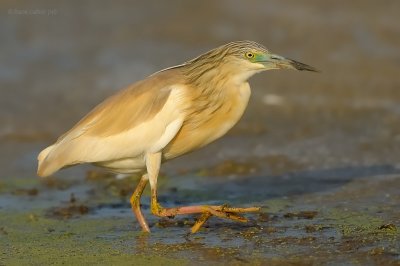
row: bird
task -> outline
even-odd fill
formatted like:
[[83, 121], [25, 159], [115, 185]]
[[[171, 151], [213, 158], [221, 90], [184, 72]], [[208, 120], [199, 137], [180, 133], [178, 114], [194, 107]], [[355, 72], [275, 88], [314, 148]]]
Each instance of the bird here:
[[192, 233], [196, 233], [208, 219], [213, 216], [243, 222], [248, 221], [242, 214], [260, 211], [260, 207], [250, 207], [242, 208], [225, 205], [197, 205], [167, 208], [159, 204], [157, 194], [157, 180], [162, 163], [200, 148], [223, 136], [238, 122], [247, 107], [251, 93], [248, 79], [257, 73], [275, 69], [291, 69], [318, 72], [316, 68], [273, 53], [257, 42], [245, 40], [231, 42], [220, 46], [182, 64], [166, 68], [124, 88], [98, 105], [68, 131], [57, 139], [55, 143], [41, 151], [38, 156], [38, 176], [43, 177], [49, 176], [63, 168], [79, 164], [88, 163], [105, 168], [112, 172], [123, 174], [143, 173], [130, 199], [132, 210], [144, 232], [150, 232], [149, 226], [141, 211], [140, 199], [144, 189], [150, 182], [151, 196], [151, 213], [160, 217], [173, 217], [177, 215], [200, 214], [191, 229]]

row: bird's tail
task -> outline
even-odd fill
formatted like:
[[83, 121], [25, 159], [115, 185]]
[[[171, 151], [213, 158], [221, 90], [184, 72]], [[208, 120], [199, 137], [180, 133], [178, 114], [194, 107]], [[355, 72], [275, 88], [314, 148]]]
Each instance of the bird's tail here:
[[59, 170], [63, 166], [58, 163], [58, 160], [54, 160], [54, 156], [51, 156], [52, 151], [56, 148], [56, 144], [48, 147], [40, 152], [37, 159], [38, 159], [38, 166], [37, 175], [41, 177], [46, 177], [54, 173]]

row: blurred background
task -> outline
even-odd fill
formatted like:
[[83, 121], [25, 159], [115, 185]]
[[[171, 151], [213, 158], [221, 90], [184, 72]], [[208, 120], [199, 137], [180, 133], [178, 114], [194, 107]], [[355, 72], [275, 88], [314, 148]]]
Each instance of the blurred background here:
[[1, 171], [6, 175], [35, 175], [36, 154], [67, 130], [97, 104], [118, 90], [163, 68], [181, 63], [217, 46], [235, 40], [249, 39], [262, 43], [271, 51], [314, 66], [323, 71], [319, 74], [288, 71], [272, 71], [258, 75], [251, 80], [253, 95], [247, 111], [240, 124], [228, 136], [196, 155], [210, 154], [199, 163], [209, 164], [208, 159], [215, 161], [232, 158], [264, 157], [270, 155], [286, 155], [289, 159], [298, 155], [301, 164], [322, 167], [326, 164], [357, 164], [398, 163], [395, 154], [399, 152], [400, 80], [398, 76], [400, 64], [400, 28], [397, 14], [400, 4], [396, 1], [384, 1], [379, 4], [375, 1], [200, 1], [124, 1], [110, 2], [86, 1], [76, 4], [66, 1], [1, 1], [0, 82], [1, 93], [0, 111]]
[[[171, 176], [194, 173], [206, 176], [265, 176], [265, 183], [271, 177], [284, 177], [291, 173], [298, 173], [295, 188], [288, 182], [276, 191], [259, 184], [258, 193], [287, 197], [287, 192], [302, 193], [315, 183], [304, 177], [311, 173], [315, 179], [329, 177], [325, 189], [330, 189], [328, 184], [337, 184], [360, 177], [393, 174], [398, 172], [400, 153], [400, 20], [399, 16], [400, 2], [396, 0], [358, 0], [352, 1], [286, 0], [157, 1], [14, 1], [2, 0], [0, 7], [0, 180], [28, 179], [36, 180], [36, 157], [39, 151], [52, 143], [102, 100], [130, 83], [140, 80], [160, 69], [179, 64], [215, 47], [231, 41], [248, 39], [259, 42], [275, 53], [297, 60], [320, 69], [322, 73], [310, 73], [290, 71], [269, 71], [251, 78], [252, 98], [242, 121], [226, 136], [206, 148], [166, 164], [161, 171]], [[82, 178], [92, 166], [80, 166], [62, 171], [56, 176]], [[389, 193], [391, 183], [375, 193]], [[355, 184], [362, 187], [364, 181]]]

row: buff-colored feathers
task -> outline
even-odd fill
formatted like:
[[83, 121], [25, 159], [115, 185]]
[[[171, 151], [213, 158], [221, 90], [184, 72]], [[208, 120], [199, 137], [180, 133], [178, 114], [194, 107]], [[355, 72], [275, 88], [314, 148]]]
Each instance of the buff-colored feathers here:
[[250, 95], [250, 88], [246, 80], [257, 72], [270, 69], [285, 68], [315, 71], [310, 66], [269, 53], [265, 46], [249, 41], [241, 41], [225, 44], [183, 64], [160, 71], [139, 82], [133, 84], [106, 100], [95, 108], [70, 130], [58, 139], [56, 143], [43, 150], [38, 157], [38, 176], [47, 176], [64, 167], [82, 163], [92, 163], [117, 172], [128, 173], [139, 171], [145, 167], [144, 157], [148, 153], [162, 153], [163, 160], [170, 159], [199, 148], [224, 135], [241, 117], [247, 105]]
[[69, 131], [59, 138], [55, 144], [42, 151], [38, 157], [39, 162], [38, 175], [43, 176], [50, 175], [59, 169], [66, 166], [86, 162], [93, 163], [108, 162], [117, 159], [134, 157], [139, 155], [146, 149], [150, 148], [149, 141], [157, 141], [166, 129], [169, 123], [174, 122], [180, 115], [177, 106], [183, 97], [180, 93], [179, 87], [183, 82], [177, 70], [169, 70], [148, 78], [130, 86], [111, 97], [99, 105], [79, 122]]
[[162, 161], [168, 160], [200, 148], [221, 137], [237, 123], [246, 109], [251, 93], [250, 87], [247, 81], [251, 76], [261, 71], [276, 69], [291, 69], [315, 71], [312, 67], [271, 53], [263, 46], [251, 41], [241, 41], [230, 43], [212, 50], [183, 64], [162, 70], [122, 90], [96, 107], [70, 130], [58, 139], [56, 143], [43, 150], [39, 155], [38, 176], [47, 176], [64, 167], [82, 163], [91, 163], [118, 173], [132, 173], [145, 170], [137, 186], [130, 199], [132, 210], [144, 232], [151, 231], [141, 211], [140, 199], [148, 181], [151, 188], [151, 212], [158, 216], [167, 217], [200, 213], [200, 218], [193, 226], [191, 232], [197, 232], [204, 223], [213, 215], [219, 217], [244, 222], [248, 220], [240, 214], [259, 211], [260, 207], [234, 208], [223, 206], [198, 205], [173, 208], [164, 208], [159, 204], [157, 194], [157, 181]]

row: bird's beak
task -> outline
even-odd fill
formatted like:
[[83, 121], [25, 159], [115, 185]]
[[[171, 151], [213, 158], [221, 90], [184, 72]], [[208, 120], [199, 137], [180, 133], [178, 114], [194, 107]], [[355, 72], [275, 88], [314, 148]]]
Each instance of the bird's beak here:
[[313, 67], [303, 63], [274, 54], [269, 54], [265, 56], [261, 62], [266, 68], [271, 69], [294, 69], [302, 71], [306, 71], [319, 72], [316, 68]]

